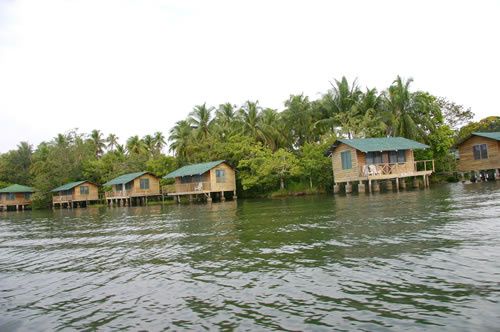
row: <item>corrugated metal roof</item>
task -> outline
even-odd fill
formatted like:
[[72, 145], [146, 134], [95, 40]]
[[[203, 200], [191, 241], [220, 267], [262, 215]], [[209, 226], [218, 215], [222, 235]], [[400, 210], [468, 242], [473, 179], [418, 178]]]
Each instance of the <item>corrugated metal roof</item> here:
[[500, 141], [500, 132], [473, 132], [472, 135], [474, 135], [489, 138], [495, 140]]
[[200, 175], [206, 172], [224, 162], [226, 162], [223, 160], [217, 160], [219, 161], [215, 161], [203, 163], [188, 165], [180, 168], [164, 176], [165, 179], [186, 176], [196, 175]]
[[84, 181], [71, 182], [60, 186], [50, 191], [52, 192], [56, 192], [69, 190], [75, 187], [89, 181], [84, 180]]
[[348, 145], [352, 147], [363, 152], [386, 151], [402, 150], [415, 149], [424, 149], [429, 147], [429, 146], [412, 140], [401, 137], [384, 137], [380, 138], [375, 138], [353, 139], [338, 139], [337, 141]]
[[124, 184], [129, 182], [149, 172], [136, 172], [134, 173], [130, 173], [122, 175], [109, 181], [104, 184], [105, 186], [109, 186], [119, 184]]
[[26, 186], [22, 185], [15, 184], [13, 185], [12, 185], [2, 189], [0, 189], [0, 193], [21, 193], [30, 192], [32, 193], [36, 191], [31, 187]]

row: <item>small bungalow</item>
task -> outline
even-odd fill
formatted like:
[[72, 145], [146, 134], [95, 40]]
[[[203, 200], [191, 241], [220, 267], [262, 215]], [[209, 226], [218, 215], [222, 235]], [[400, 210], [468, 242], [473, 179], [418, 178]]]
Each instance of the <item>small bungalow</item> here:
[[223, 160], [209, 162], [189, 165], [180, 168], [166, 175], [163, 179], [175, 179], [175, 184], [170, 186], [166, 186], [164, 191], [170, 196], [175, 196], [179, 202], [182, 195], [188, 195], [191, 200], [198, 195], [204, 195], [208, 201], [212, 201], [212, 194], [219, 196], [221, 200], [225, 200], [225, 193], [231, 192], [233, 199], [237, 199], [236, 192], [236, 182], [235, 171], [228, 163]]
[[88, 206], [91, 202], [95, 202], [99, 200], [98, 193], [98, 185], [92, 182], [88, 181], [77, 181], [68, 183], [51, 190], [53, 197], [52, 201], [53, 207], [57, 207], [55, 206], [71, 208]]
[[23, 210], [28, 207], [32, 205], [31, 195], [36, 191], [32, 188], [24, 185], [15, 184], [4, 188], [0, 190], [0, 211], [6, 211], [10, 208], [14, 208], [16, 210]]
[[105, 195], [108, 205], [115, 205], [113, 204], [128, 206], [147, 203], [148, 197], [156, 197], [161, 196], [159, 183], [160, 179], [150, 172], [136, 172], [122, 175], [105, 183], [104, 186], [110, 186], [112, 191], [107, 191]]
[[414, 177], [414, 186], [418, 186], [417, 176], [422, 176], [424, 187], [429, 187], [429, 176], [434, 170], [434, 160], [414, 161], [413, 149], [425, 149], [429, 146], [415, 141], [400, 137], [385, 137], [383, 138], [347, 139], [338, 139], [331, 147], [328, 152], [332, 159], [333, 172], [335, 184], [333, 193], [338, 193], [340, 189], [340, 184], [345, 183], [346, 194], [352, 192], [352, 183], [358, 183], [358, 192], [364, 192], [368, 184], [368, 192], [375, 192], [380, 190], [379, 182], [385, 182], [387, 190], [392, 190], [394, 181], [397, 190], [407, 187], [405, 178]]
[[462, 173], [472, 173], [473, 180], [490, 179], [496, 179], [500, 178], [500, 132], [473, 132], [470, 136], [458, 144], [458, 171]]

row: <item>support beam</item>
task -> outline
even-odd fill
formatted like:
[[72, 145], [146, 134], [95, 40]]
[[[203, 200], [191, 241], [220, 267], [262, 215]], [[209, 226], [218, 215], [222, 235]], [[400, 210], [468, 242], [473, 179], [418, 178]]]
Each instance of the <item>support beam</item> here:
[[396, 191], [399, 192], [399, 178], [396, 178], [395, 181]]
[[221, 191], [220, 194], [220, 198], [221, 202], [225, 201], [224, 191]]
[[386, 183], [386, 188], [388, 191], [392, 191], [393, 189], [393, 187], [392, 180], [387, 180]]
[[364, 182], [360, 180], [358, 186], [358, 193], [364, 193], [366, 192], [366, 188], [364, 183], [362, 183]]
[[352, 193], [352, 184], [349, 182], [347, 182], [345, 186], [345, 190], [346, 194]]
[[380, 183], [378, 181], [374, 180], [373, 181], [372, 188], [372, 192], [380, 192]]
[[413, 181], [413, 188], [419, 188], [419, 182], [416, 176], [415, 178], [414, 176]]
[[406, 190], [406, 180], [405, 178], [401, 178], [399, 182], [399, 187], [404, 190], [405, 188]]
[[340, 188], [339, 184], [335, 183], [334, 187], [333, 188], [333, 192], [334, 194], [338, 194], [340, 190]]

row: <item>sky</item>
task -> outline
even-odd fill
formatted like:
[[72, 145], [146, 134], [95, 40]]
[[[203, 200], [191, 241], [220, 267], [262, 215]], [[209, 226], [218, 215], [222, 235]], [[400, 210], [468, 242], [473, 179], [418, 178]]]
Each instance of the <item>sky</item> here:
[[304, 93], [314, 100], [330, 88], [330, 81], [346, 76], [351, 81], [356, 78], [362, 87], [387, 88], [397, 75], [414, 78], [412, 89], [426, 91], [471, 108], [477, 119], [500, 113], [496, 99], [500, 74], [500, 1], [355, 0], [345, 1], [293, 1], [87, 0], [40, 0], [26, 1], [0, 0], [0, 153], [15, 148], [20, 141], [27, 141], [34, 145], [75, 128], [86, 133], [98, 128], [105, 134], [116, 133], [123, 144], [129, 136], [151, 134], [159, 130], [166, 135], [176, 122], [185, 118], [195, 105], [206, 103], [215, 106], [227, 102], [240, 105], [247, 100], [258, 100], [260, 105], [281, 110], [288, 95]]

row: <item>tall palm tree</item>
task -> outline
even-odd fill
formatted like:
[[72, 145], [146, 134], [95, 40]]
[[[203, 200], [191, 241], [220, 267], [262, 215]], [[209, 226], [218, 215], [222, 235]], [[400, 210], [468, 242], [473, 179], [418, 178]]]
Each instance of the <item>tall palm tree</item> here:
[[213, 132], [221, 139], [227, 138], [237, 132], [239, 128], [239, 122], [237, 118], [236, 105], [232, 105], [231, 103], [224, 103], [226, 104], [221, 104], [217, 110], [215, 115]]
[[95, 129], [91, 131], [90, 138], [89, 138], [92, 143], [94, 146], [95, 151], [95, 155], [99, 158], [102, 154], [106, 146], [105, 141], [103, 137], [103, 135], [100, 131], [100, 130]]
[[114, 151], [115, 148], [118, 144], [118, 138], [116, 134], [110, 133], [107, 138], [106, 140], [107, 144], [107, 148], [111, 151]]
[[242, 124], [242, 133], [255, 139], [260, 142], [265, 143], [265, 136], [262, 129], [261, 124], [261, 115], [260, 113], [261, 109], [257, 101], [253, 102], [247, 101], [238, 112], [238, 116]]
[[195, 127], [198, 137], [202, 138], [206, 138], [210, 133], [210, 128], [212, 123], [211, 114], [212, 110], [213, 112], [213, 107], [207, 107], [205, 102], [204, 104], [195, 106], [193, 110], [189, 115], [188, 121], [191, 126]]
[[145, 150], [144, 142], [140, 139], [138, 135], [136, 135], [129, 138], [126, 143], [126, 148], [129, 153], [140, 154], [144, 152]]
[[166, 140], [165, 137], [162, 132], [158, 131], [154, 133], [153, 138], [155, 149], [155, 153], [160, 154], [166, 144]]
[[193, 129], [190, 124], [187, 120], [183, 120], [177, 122], [175, 126], [170, 130], [169, 135], [169, 141], [171, 142], [169, 146], [169, 151], [173, 152], [182, 162], [188, 160], [188, 152], [189, 146], [192, 141], [193, 135]]
[[290, 131], [287, 129], [285, 123], [281, 119], [280, 114], [276, 110], [269, 108], [265, 108], [261, 113], [260, 122], [259, 126], [261, 129], [262, 135], [264, 139], [264, 143], [274, 152], [285, 145], [287, 140], [286, 133]]
[[410, 78], [406, 80], [406, 81], [399, 76], [397, 78], [384, 94], [384, 101], [386, 112], [388, 112], [387, 127], [386, 134], [389, 136], [401, 136], [412, 139], [422, 138], [423, 134], [417, 123], [424, 119], [418, 119], [418, 109], [419, 105], [415, 102], [414, 94], [410, 93], [409, 86], [414, 80]]
[[143, 146], [148, 154], [151, 155], [153, 155], [155, 150], [155, 142], [153, 136], [149, 135], [145, 135], [142, 139]]

